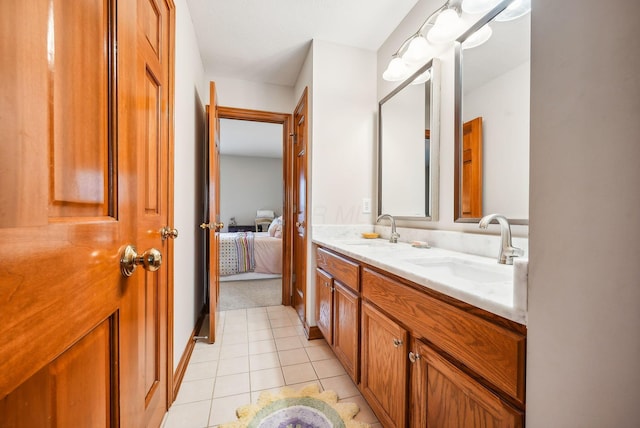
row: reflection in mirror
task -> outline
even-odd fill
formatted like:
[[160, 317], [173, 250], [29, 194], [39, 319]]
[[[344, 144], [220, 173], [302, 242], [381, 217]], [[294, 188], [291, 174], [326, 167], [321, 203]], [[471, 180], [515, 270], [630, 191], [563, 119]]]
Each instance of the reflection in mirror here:
[[378, 214], [387, 213], [401, 219], [437, 219], [438, 159], [438, 142], [439, 108], [435, 105], [439, 91], [439, 81], [438, 70], [435, 60], [428, 63], [381, 101], [379, 105], [378, 196]]
[[493, 32], [488, 42], [468, 50], [463, 38], [457, 40], [463, 44], [456, 47], [456, 130], [454, 215], [457, 222], [476, 222], [485, 214], [498, 212], [506, 214], [512, 224], [526, 224], [528, 216], [529, 138], [530, 39], [530, 13], [511, 21], [493, 21], [488, 24]]

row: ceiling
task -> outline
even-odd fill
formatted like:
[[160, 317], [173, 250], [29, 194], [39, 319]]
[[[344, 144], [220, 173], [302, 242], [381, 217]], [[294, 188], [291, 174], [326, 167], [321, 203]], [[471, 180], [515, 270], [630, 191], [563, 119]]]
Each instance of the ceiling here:
[[417, 2], [417, 0], [187, 0], [206, 73], [216, 76], [287, 86], [294, 86], [313, 38], [368, 50], [376, 51]]
[[[205, 70], [208, 75], [293, 87], [308, 52], [312, 39], [318, 39], [343, 45], [376, 51], [412, 8], [419, 0], [187, 0]], [[227, 155], [267, 157], [282, 157], [282, 125], [234, 120], [221, 120], [221, 153]]]

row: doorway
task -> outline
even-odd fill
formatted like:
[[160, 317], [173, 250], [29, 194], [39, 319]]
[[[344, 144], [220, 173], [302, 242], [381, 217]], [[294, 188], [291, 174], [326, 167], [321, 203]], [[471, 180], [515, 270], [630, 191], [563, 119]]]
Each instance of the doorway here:
[[220, 218], [223, 225], [220, 235], [220, 291], [219, 310], [228, 310], [262, 306], [289, 304], [290, 298], [289, 258], [291, 253], [288, 243], [289, 237], [283, 226], [288, 206], [287, 189], [288, 180], [286, 162], [290, 115], [270, 112], [220, 107], [218, 111], [220, 120]]

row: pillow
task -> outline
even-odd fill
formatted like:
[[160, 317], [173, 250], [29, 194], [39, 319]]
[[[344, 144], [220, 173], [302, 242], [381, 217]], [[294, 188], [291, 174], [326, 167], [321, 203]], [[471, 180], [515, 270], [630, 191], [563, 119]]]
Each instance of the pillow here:
[[282, 237], [282, 225], [278, 225], [275, 230], [273, 237], [281, 239]]
[[281, 238], [282, 234], [282, 216], [279, 216], [270, 223], [268, 230], [269, 236], [273, 237], [275, 236], [277, 231], [279, 232], [280, 236], [276, 236]]

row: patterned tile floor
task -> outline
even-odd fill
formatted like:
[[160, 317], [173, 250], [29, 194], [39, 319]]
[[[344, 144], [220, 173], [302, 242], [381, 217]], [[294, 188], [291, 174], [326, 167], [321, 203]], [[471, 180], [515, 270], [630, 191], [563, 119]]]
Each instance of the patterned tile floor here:
[[197, 428], [216, 427], [220, 424], [236, 420], [235, 409], [250, 402], [256, 402], [261, 391], [276, 390], [285, 385], [296, 389], [315, 381], [321, 389], [335, 390], [341, 401], [356, 402], [361, 409], [355, 419], [372, 424], [372, 428], [382, 428], [376, 417], [325, 341], [321, 339], [309, 341], [305, 338], [302, 325], [292, 307], [272, 306], [225, 311], [220, 312], [218, 342], [211, 345], [200, 342], [196, 343], [177, 398], [165, 417], [162, 428]]

